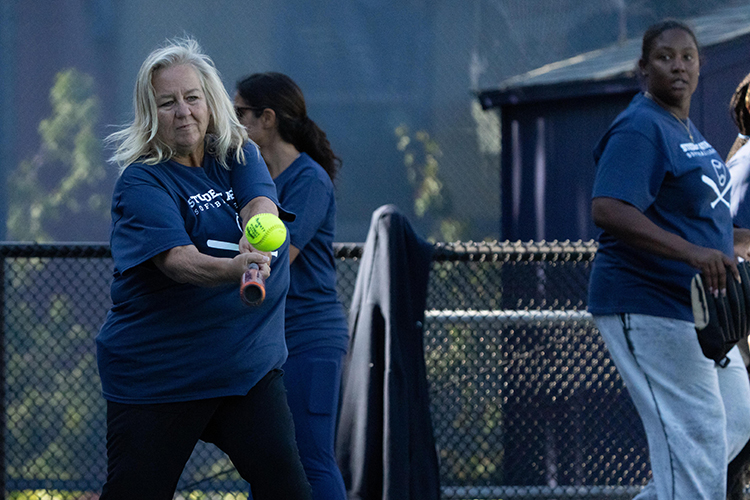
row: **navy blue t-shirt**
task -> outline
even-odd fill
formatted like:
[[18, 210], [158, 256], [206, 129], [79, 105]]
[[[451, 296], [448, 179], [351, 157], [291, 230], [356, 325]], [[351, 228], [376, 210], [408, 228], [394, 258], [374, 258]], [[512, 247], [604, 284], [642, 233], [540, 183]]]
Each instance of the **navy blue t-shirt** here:
[[275, 178], [279, 199], [284, 207], [297, 215], [296, 220], [288, 225], [290, 243], [300, 250], [290, 268], [291, 278], [286, 307], [286, 338], [289, 352], [293, 354], [315, 347], [335, 347], [346, 349], [348, 345], [348, 326], [343, 308], [338, 299], [336, 288], [336, 271], [333, 248], [336, 208], [334, 187], [326, 171], [306, 154], [302, 153], [291, 165]]
[[[683, 125], [667, 111], [642, 94], [637, 94], [625, 111], [618, 116], [594, 151], [597, 168], [592, 197], [610, 197], [632, 204], [658, 226], [697, 245], [720, 250], [729, 256], [733, 256], [733, 231], [730, 210], [730, 180], [728, 170], [717, 153], [691, 124], [692, 141]], [[588, 310], [594, 315], [637, 313], [693, 321], [690, 299], [690, 281], [698, 270], [683, 262], [658, 256], [650, 252], [633, 247], [602, 231], [590, 279]]]
[[[115, 266], [111, 292], [113, 305], [97, 337], [97, 355], [104, 397], [111, 401], [125, 403], [164, 403], [245, 394], [272, 369], [282, 366], [287, 354], [283, 333], [284, 301], [289, 279], [288, 244], [283, 245], [271, 263], [271, 274], [266, 283], [266, 299], [260, 307], [247, 307], [239, 298], [239, 283], [205, 287], [175, 282], [160, 271], [150, 259], [160, 253], [178, 246], [195, 245], [201, 253], [230, 258], [237, 255], [236, 246], [243, 234], [237, 210], [254, 197], [263, 196], [277, 202], [275, 187], [257, 148], [249, 143], [245, 146], [246, 164], [230, 163], [231, 171], [224, 168], [208, 153], [201, 168], [191, 168], [170, 160], [157, 165], [133, 164], [126, 168], [116, 183], [112, 205], [111, 248]], [[243, 193], [243, 200], [234, 200], [234, 191]]]

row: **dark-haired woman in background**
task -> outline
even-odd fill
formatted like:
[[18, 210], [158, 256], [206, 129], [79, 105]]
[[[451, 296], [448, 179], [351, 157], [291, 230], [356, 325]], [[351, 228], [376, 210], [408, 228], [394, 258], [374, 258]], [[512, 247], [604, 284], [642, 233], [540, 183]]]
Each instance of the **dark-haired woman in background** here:
[[344, 500], [346, 496], [344, 483], [335, 458], [334, 441], [342, 365], [348, 344], [348, 327], [344, 310], [337, 297], [335, 261], [333, 251], [336, 205], [333, 181], [341, 163], [332, 151], [326, 135], [307, 115], [306, 104], [301, 90], [289, 77], [279, 73], [262, 73], [249, 76], [238, 82], [234, 101], [236, 111], [250, 138], [257, 143], [277, 188], [280, 204], [297, 215], [296, 221], [288, 226], [290, 238], [290, 285], [286, 305], [285, 328], [289, 356], [283, 368], [289, 403], [292, 410], [300, 454], [315, 500]]
[[747, 74], [737, 87], [730, 101], [730, 113], [739, 131], [738, 136], [733, 144], [727, 157], [727, 162], [746, 144], [750, 138], [750, 97], [748, 94], [748, 88], [750, 85], [750, 74]]
[[[747, 90], [750, 85], [750, 74], [748, 74], [737, 87], [730, 101], [730, 113], [739, 131], [727, 157], [726, 163], [731, 175], [731, 211], [735, 227], [750, 228], [750, 206], [746, 197], [750, 173], [750, 146], [748, 142], [750, 131], [750, 97]], [[737, 500], [744, 498], [744, 489], [745, 479], [748, 475], [748, 464], [750, 464], [750, 441], [735, 458], [730, 462], [728, 470], [728, 499]], [[750, 351], [747, 338], [739, 340], [738, 346], [746, 367], [750, 366]]]
[[727, 165], [731, 174], [732, 189], [731, 206], [735, 224], [742, 227], [750, 228], [750, 206], [745, 199], [747, 194], [748, 183], [750, 182], [750, 148], [748, 141], [750, 134], [750, 97], [747, 90], [750, 85], [750, 74], [748, 74], [738, 86], [730, 101], [730, 109], [732, 117], [739, 130], [738, 136], [733, 144], [727, 157]]
[[653, 478], [636, 498], [641, 499], [725, 499], [728, 461], [738, 453], [750, 436], [750, 385], [738, 348], [729, 351], [730, 363], [723, 367], [703, 355], [695, 329], [690, 294], [690, 280], [699, 271], [712, 294], [726, 293], [726, 281], [739, 278], [734, 254], [746, 255], [748, 242], [734, 233], [728, 200], [729, 174], [722, 160], [689, 119], [691, 97], [698, 84], [700, 65], [698, 45], [693, 30], [678, 21], [667, 20], [651, 26], [644, 35], [639, 70], [648, 90], [635, 96], [628, 108], [618, 116], [593, 152], [597, 165], [592, 204], [593, 221], [603, 230], [590, 279], [589, 308], [637, 409], [647, 435]]

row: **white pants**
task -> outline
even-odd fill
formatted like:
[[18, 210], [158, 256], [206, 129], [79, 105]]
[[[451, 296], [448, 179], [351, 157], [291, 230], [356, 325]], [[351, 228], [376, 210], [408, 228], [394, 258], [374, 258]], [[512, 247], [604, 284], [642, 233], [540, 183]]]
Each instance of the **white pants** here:
[[647, 437], [653, 478], [635, 499], [642, 500], [726, 500], [727, 463], [741, 450], [750, 437], [750, 386], [748, 375], [737, 346], [729, 352], [730, 363], [723, 369], [702, 354], [693, 323], [674, 319], [634, 314], [623, 314], [593, 317], [620, 375], [624, 381], [643, 423]]

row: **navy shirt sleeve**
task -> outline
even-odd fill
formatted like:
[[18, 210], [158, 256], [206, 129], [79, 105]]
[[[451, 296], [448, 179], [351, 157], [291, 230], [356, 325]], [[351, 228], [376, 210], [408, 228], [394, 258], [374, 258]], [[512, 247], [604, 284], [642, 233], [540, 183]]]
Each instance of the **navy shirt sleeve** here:
[[610, 135], [598, 163], [598, 168], [595, 179], [593, 191], [593, 197], [608, 197], [618, 199], [633, 205], [643, 212], [653, 203], [657, 196], [667, 171], [669, 164], [668, 160], [653, 143], [649, 138], [639, 132], [629, 131], [616, 131]]
[[298, 215], [294, 223], [288, 225], [290, 236], [290, 243], [299, 249], [303, 249], [315, 235], [324, 222], [328, 214], [332, 190], [319, 179], [311, 175], [305, 175], [289, 186], [289, 190], [285, 195], [285, 207]]
[[113, 226], [110, 243], [116, 270], [122, 273], [146, 261], [160, 253], [174, 247], [193, 244], [185, 228], [185, 222], [179, 210], [178, 204], [148, 171], [149, 166], [133, 165], [126, 169], [116, 183], [113, 199]]
[[239, 210], [256, 197], [264, 196], [270, 199], [278, 206], [280, 219], [287, 221], [295, 220], [295, 215], [281, 206], [278, 200], [276, 187], [257, 146], [251, 142], [247, 142], [243, 148], [245, 155], [245, 163], [241, 164], [235, 161], [231, 164], [230, 181]]

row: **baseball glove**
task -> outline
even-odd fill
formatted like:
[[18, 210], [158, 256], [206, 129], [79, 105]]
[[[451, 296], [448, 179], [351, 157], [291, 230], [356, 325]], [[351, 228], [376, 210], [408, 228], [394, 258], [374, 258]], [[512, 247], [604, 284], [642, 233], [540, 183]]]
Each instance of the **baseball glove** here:
[[696, 331], [703, 354], [723, 367], [729, 363], [728, 352], [739, 340], [747, 337], [750, 330], [750, 269], [747, 262], [742, 262], [738, 266], [742, 282], [737, 282], [728, 272], [727, 293], [718, 297], [713, 296], [704, 285], [700, 273], [694, 276], [691, 283], [691, 297]]

